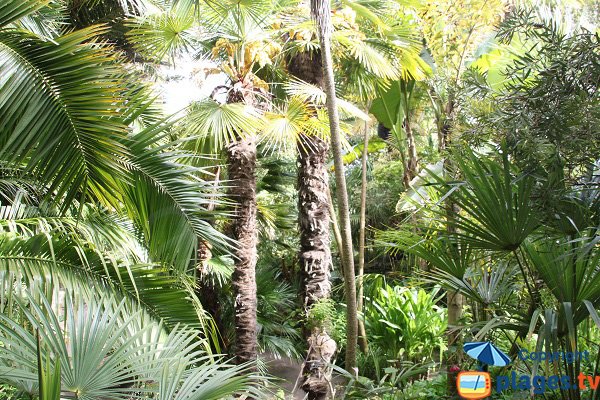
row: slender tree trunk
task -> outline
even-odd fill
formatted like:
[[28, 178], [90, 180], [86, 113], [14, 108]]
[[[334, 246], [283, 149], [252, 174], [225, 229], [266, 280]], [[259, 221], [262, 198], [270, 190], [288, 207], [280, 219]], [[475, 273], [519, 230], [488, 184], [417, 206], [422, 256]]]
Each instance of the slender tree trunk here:
[[[298, 158], [298, 202], [300, 237], [300, 264], [302, 273], [304, 309], [307, 316], [313, 304], [330, 296], [331, 288], [330, 278], [331, 264], [329, 190], [328, 177], [326, 162], [329, 148], [328, 143], [316, 136], [301, 135], [297, 144]], [[328, 335], [325, 325], [312, 327], [311, 331], [305, 330], [305, 338], [307, 342], [307, 356], [303, 374], [302, 388], [307, 392], [309, 399], [325, 399], [331, 395], [330, 390], [331, 370], [329, 366], [337, 347], [335, 341]], [[298, 53], [288, 61], [288, 69], [291, 74], [304, 81], [322, 87], [323, 85], [323, 73], [320, 51]]]
[[[449, 353], [447, 360], [448, 386], [448, 393], [452, 396], [456, 394], [456, 382], [457, 374], [454, 365], [460, 365], [462, 357], [462, 347], [461, 349], [462, 336], [458, 326], [459, 322], [462, 317], [464, 299], [462, 294], [455, 292], [448, 292], [447, 297], [448, 319], [447, 337], [448, 349], [454, 347], [455, 351]], [[440, 152], [446, 151], [450, 145], [451, 139], [452, 126], [454, 121], [455, 106], [452, 92], [442, 114], [443, 122], [439, 136], [440, 142], [438, 145]], [[459, 211], [459, 209], [450, 196], [445, 200], [445, 206], [447, 225], [447, 233], [454, 234], [456, 230], [452, 223]], [[451, 160], [446, 156], [443, 168], [446, 179], [451, 178], [454, 170]]]
[[412, 128], [411, 113], [410, 100], [412, 91], [414, 88], [414, 81], [408, 82], [402, 81], [402, 94], [404, 98], [405, 111], [404, 128], [406, 134], [407, 146], [407, 160], [405, 173], [406, 173], [405, 181], [410, 182], [417, 175], [418, 167], [418, 158], [415, 140]]
[[329, 0], [311, 0], [311, 12], [317, 24], [319, 35], [323, 66], [325, 88], [331, 135], [331, 145], [334, 162], [340, 220], [340, 231], [342, 238], [342, 253], [344, 260], [343, 264], [345, 271], [344, 278], [347, 312], [347, 324], [346, 329], [347, 336], [345, 364], [346, 370], [354, 374], [356, 365], [357, 326], [357, 312], [353, 246], [352, 241], [348, 197], [342, 155], [341, 137], [339, 122], [331, 49], [331, 35], [332, 29], [330, 4]]
[[[218, 298], [217, 289], [212, 282], [207, 279], [203, 279], [207, 272], [209, 260], [212, 258], [212, 253], [210, 243], [200, 238], [198, 239], [197, 260], [197, 275], [195, 291], [196, 296], [200, 299], [202, 305], [208, 312], [213, 319], [216, 326], [219, 332], [223, 332], [223, 326], [221, 316], [221, 306]], [[213, 182], [213, 186], [216, 194], [220, 180], [220, 167], [215, 167], [215, 177]], [[217, 202], [210, 202], [206, 208], [208, 212], [214, 211]], [[214, 347], [219, 346], [216, 342]], [[226, 346], [228, 343], [221, 343]], [[219, 348], [214, 349], [220, 352]]]
[[410, 118], [407, 116], [405, 120], [405, 130], [407, 138], [407, 147], [408, 152], [407, 169], [407, 176], [409, 183], [417, 175], [418, 165], [418, 159], [415, 140], [412, 129], [411, 124]]
[[226, 150], [228, 161], [228, 176], [232, 186], [229, 194], [236, 203], [235, 214], [229, 227], [232, 237], [238, 242], [234, 253], [235, 265], [232, 280], [234, 299], [235, 325], [236, 339], [235, 354], [238, 362], [256, 361], [257, 355], [257, 323], [256, 319], [257, 305], [255, 271], [257, 258], [256, 187], [255, 171], [256, 163], [256, 143], [255, 138], [248, 138], [234, 142], [228, 146]]
[[[363, 143], [362, 164], [361, 187], [360, 220], [359, 232], [358, 269], [357, 284], [358, 288], [357, 299], [357, 309], [358, 313], [363, 313], [364, 292], [363, 281], [365, 261], [365, 247], [366, 225], [366, 208], [367, 186], [367, 165], [368, 159], [369, 129], [366, 123]], [[368, 350], [368, 345], [365, 326], [363, 317], [359, 317], [358, 322], [358, 343], [361, 350], [365, 354]]]
[[341, 235], [337, 218], [337, 214], [334, 206], [333, 201], [331, 194], [331, 191], [329, 191], [328, 196], [328, 205], [330, 217], [331, 226], [333, 231], [335, 241], [338, 249], [338, 253], [340, 258], [340, 262], [342, 266], [341, 270], [342, 278], [344, 273], [345, 268], [343, 266], [343, 262], [344, 258], [342, 252], [343, 252]]

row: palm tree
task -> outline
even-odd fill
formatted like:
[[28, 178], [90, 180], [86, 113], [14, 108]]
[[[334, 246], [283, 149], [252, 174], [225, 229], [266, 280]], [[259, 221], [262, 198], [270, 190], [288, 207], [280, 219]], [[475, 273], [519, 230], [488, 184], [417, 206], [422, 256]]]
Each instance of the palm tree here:
[[[153, 122], [136, 131], [129, 127], [136, 120], [156, 121], [161, 119], [150, 112], [150, 94], [143, 85], [128, 82], [129, 75], [117, 63], [118, 59], [110, 49], [95, 40], [102, 29], [97, 27], [78, 30], [46, 41], [27, 29], [36, 20], [54, 12], [45, 8], [46, 1], [10, 1], [0, 15], [0, 69], [4, 78], [0, 83], [0, 114], [4, 122], [0, 130], [2, 173], [6, 191], [3, 195], [4, 204], [14, 206], [17, 194], [29, 198], [34, 213], [26, 216], [63, 220], [78, 220], [90, 203], [104, 208], [133, 223], [139, 245], [147, 250], [147, 261], [161, 263], [165, 273], [185, 274], [195, 246], [195, 237], [200, 236], [222, 248], [226, 242], [223, 236], [209, 226], [204, 205], [209, 197], [205, 190], [205, 183], [197, 178], [190, 168], [181, 163], [188, 155], [177, 150], [165, 137], [170, 125], [164, 122]], [[20, 208], [14, 207], [16, 217]]]
[[[210, 99], [192, 105], [188, 112], [186, 128], [197, 134], [197, 147], [217, 155], [224, 154], [227, 162], [227, 175], [230, 198], [234, 203], [227, 229], [231, 238], [235, 240], [234, 261], [235, 266], [232, 278], [233, 294], [235, 300], [236, 356], [240, 362], [255, 360], [257, 356], [256, 286], [255, 271], [256, 266], [257, 228], [256, 180], [255, 175], [257, 155], [257, 135], [264, 127], [264, 114], [270, 103], [267, 86], [255, 73], [255, 67], [269, 57], [277, 48], [262, 47], [269, 43], [264, 29], [269, 23], [268, 14], [282, 5], [268, 1], [245, 3], [231, 1], [207, 6], [202, 4], [180, 3], [157, 16], [142, 17], [132, 29], [131, 38], [137, 49], [160, 60], [187, 47], [198, 49], [202, 43], [210, 49], [204, 53], [218, 63], [221, 71], [227, 75], [228, 83], [216, 89]], [[204, 29], [200, 37], [193, 37], [196, 21]], [[225, 97], [222, 102], [216, 100], [222, 93]]]
[[[331, 291], [330, 272], [331, 266], [329, 196], [328, 174], [326, 166], [329, 147], [325, 139], [303, 132], [298, 137], [298, 220], [300, 231], [300, 251], [299, 256], [301, 272], [303, 277], [303, 301], [306, 315], [309, 315], [312, 306], [320, 301], [329, 297]], [[312, 400], [325, 397], [329, 394], [328, 369], [336, 350], [336, 343], [322, 326], [316, 326], [305, 333], [308, 345], [307, 361], [303, 372], [305, 377], [302, 386]], [[321, 88], [323, 87], [323, 72], [320, 51], [300, 51], [289, 59], [288, 64], [288, 71], [298, 79]]]
[[[198, 178], [204, 170], [190, 166], [189, 156], [168, 138], [170, 125], [151, 111], [151, 94], [120, 66], [111, 49], [96, 39], [102, 28], [79, 29], [63, 36], [51, 31], [52, 40], [45, 40], [32, 29], [56, 10], [46, 8], [47, 0], [6, 1], [0, 12], [0, 114], [4, 122], [0, 129], [1, 203], [0, 263], [3, 271], [0, 277], [3, 296], [0, 334], [3, 343], [2, 380], [33, 395], [51, 381], [83, 398], [109, 397], [127, 399], [135, 392], [152, 392], [153, 382], [160, 382], [160, 398], [220, 398], [238, 390], [257, 393], [248, 382], [246, 365], [231, 369], [198, 356], [210, 349], [205, 340], [198, 342], [198, 327], [204, 322], [187, 273], [198, 236], [223, 249], [227, 240], [207, 224], [206, 204], [214, 202], [213, 187]], [[179, 323], [190, 324], [185, 328], [174, 328]], [[152, 358], [169, 357], [160, 362]]]
[[[304, 300], [305, 312], [310, 316], [310, 308], [317, 302], [329, 297], [331, 289], [330, 276], [331, 253], [329, 245], [329, 219], [334, 217], [329, 210], [329, 188], [326, 164], [329, 147], [325, 139], [309, 132], [300, 132], [298, 139], [298, 167], [299, 221], [301, 245], [300, 254], [301, 270], [304, 277]], [[305, 82], [292, 84], [298, 92], [302, 92], [299, 88], [303, 87], [305, 91], [321, 92], [324, 87], [324, 79], [321, 52], [318, 43], [316, 27], [312, 24], [307, 24], [307, 20], [302, 8], [284, 16], [285, 21], [283, 34], [285, 46], [287, 71], [295, 78]], [[311, 398], [319, 398], [328, 394], [329, 390], [328, 365], [335, 350], [335, 344], [326, 331], [326, 322], [322, 321], [321, 326], [313, 326], [312, 331], [306, 331], [308, 351], [303, 388]], [[387, 61], [377, 49], [368, 47], [368, 44], [360, 39], [360, 33], [352, 28], [340, 27], [336, 43], [338, 47], [337, 60], [343, 59], [364, 66], [366, 71], [370, 71], [375, 58], [382, 65]], [[318, 341], [327, 345], [327, 349], [313, 344]], [[361, 119], [369, 119], [366, 115], [354, 112]], [[390, 62], [386, 73], [395, 70]], [[350, 55], [353, 49], [359, 49], [356, 54]], [[321, 101], [326, 102], [326, 97], [323, 92]], [[347, 104], [340, 104], [343, 110]]]
[[311, 0], [311, 13], [316, 22], [319, 36], [324, 77], [324, 84], [327, 97], [327, 106], [329, 118], [332, 150], [334, 162], [340, 222], [340, 229], [342, 241], [342, 251], [344, 274], [344, 282], [347, 311], [347, 340], [345, 361], [347, 370], [352, 372], [356, 365], [356, 348], [358, 332], [357, 333], [356, 294], [353, 245], [352, 241], [348, 197], [342, 155], [341, 136], [333, 67], [333, 59], [331, 49], [331, 36], [332, 30], [330, 2], [326, 0]]

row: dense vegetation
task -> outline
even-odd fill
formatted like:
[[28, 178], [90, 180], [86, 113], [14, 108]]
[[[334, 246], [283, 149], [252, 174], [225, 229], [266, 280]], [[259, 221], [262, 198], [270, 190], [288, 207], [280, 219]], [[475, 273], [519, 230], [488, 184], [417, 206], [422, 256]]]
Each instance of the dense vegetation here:
[[[514, 360], [508, 367], [490, 367], [490, 375], [552, 376], [600, 375], [600, 71], [599, 2], [591, 1], [442, 0], [438, 1], [353, 0], [334, 1], [257, 0], [0, 0], [0, 399], [219, 399], [230, 398], [387, 399], [456, 398], [456, 373], [478, 369], [478, 363], [463, 352], [463, 343], [491, 341]], [[600, 387], [591, 383], [586, 388], [512, 387], [490, 398], [600, 399]], [[188, 63], [196, 66], [192, 74], [203, 93], [173, 115], [165, 111], [173, 100], [161, 92]], [[522, 351], [587, 352], [592, 356], [571, 362], [524, 360], [516, 356]]]

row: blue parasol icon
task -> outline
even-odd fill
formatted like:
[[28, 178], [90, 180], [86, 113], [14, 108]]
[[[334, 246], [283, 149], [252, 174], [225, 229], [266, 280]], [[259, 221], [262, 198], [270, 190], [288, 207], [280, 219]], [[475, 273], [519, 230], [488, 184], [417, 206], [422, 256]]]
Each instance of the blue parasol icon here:
[[463, 348], [466, 354], [484, 364], [501, 367], [510, 364], [510, 358], [490, 342], [472, 342], [464, 344]]

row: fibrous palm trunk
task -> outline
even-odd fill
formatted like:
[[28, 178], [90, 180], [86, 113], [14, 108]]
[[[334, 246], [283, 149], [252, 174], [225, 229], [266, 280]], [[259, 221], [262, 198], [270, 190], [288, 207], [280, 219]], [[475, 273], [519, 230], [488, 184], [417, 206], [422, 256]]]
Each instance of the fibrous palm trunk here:
[[[308, 314], [311, 306], [320, 300], [329, 297], [331, 290], [330, 277], [331, 261], [330, 238], [329, 189], [326, 163], [329, 147], [327, 142], [318, 137], [302, 134], [298, 142], [298, 202], [300, 237], [300, 250], [299, 257], [303, 282], [303, 297], [305, 313]], [[324, 326], [315, 326], [305, 333], [308, 348], [305, 366], [303, 373], [304, 379], [302, 387], [308, 394], [309, 399], [324, 399], [330, 395], [330, 372], [329, 365], [337, 347], [335, 342], [328, 334]], [[304, 81], [321, 87], [323, 76], [320, 52], [302, 52], [289, 59], [288, 68], [291, 74]]]
[[316, 22], [319, 34], [324, 76], [324, 82], [330, 126], [331, 144], [334, 162], [340, 220], [340, 228], [342, 239], [342, 250], [344, 274], [344, 283], [346, 302], [346, 332], [347, 336], [345, 362], [346, 370], [353, 373], [356, 366], [356, 352], [358, 331], [357, 324], [357, 310], [353, 247], [351, 233], [351, 227], [349, 211], [349, 204], [345, 178], [339, 121], [331, 48], [331, 36], [332, 30], [330, 0], [311, 0], [311, 12]]
[[[300, 257], [304, 286], [304, 306], [307, 314], [313, 304], [324, 298], [328, 298], [331, 292], [330, 273], [331, 260], [329, 230], [328, 185], [328, 179], [326, 165], [328, 146], [326, 142], [319, 138], [313, 138], [302, 137], [303, 142], [299, 143], [299, 157], [298, 184], [300, 239], [301, 243]], [[306, 332], [308, 348], [303, 377], [302, 389], [308, 393], [308, 398], [313, 400], [329, 398], [330, 394], [330, 381], [331, 375], [330, 364], [337, 347], [336, 343], [329, 335], [324, 326], [313, 326], [310, 332]]]
[[231, 237], [238, 242], [234, 253], [235, 265], [232, 277], [232, 284], [234, 297], [235, 329], [236, 334], [235, 353], [238, 362], [256, 361], [257, 355], [257, 323], [256, 318], [257, 306], [255, 270], [257, 258], [257, 231], [256, 214], [257, 210], [256, 199], [256, 185], [255, 172], [257, 151], [255, 138], [251, 137], [238, 140], [229, 145], [226, 150], [228, 161], [228, 177], [232, 185], [228, 195], [236, 202], [235, 213], [229, 227]]
[[328, 195], [328, 180], [326, 168], [326, 162], [328, 147], [327, 143], [320, 138], [312, 137], [302, 137], [303, 143], [299, 143], [298, 172], [299, 220], [300, 232], [300, 262], [302, 267], [304, 287], [304, 305], [306, 310], [321, 299], [329, 297], [331, 291], [330, 276], [331, 255], [330, 251]]

